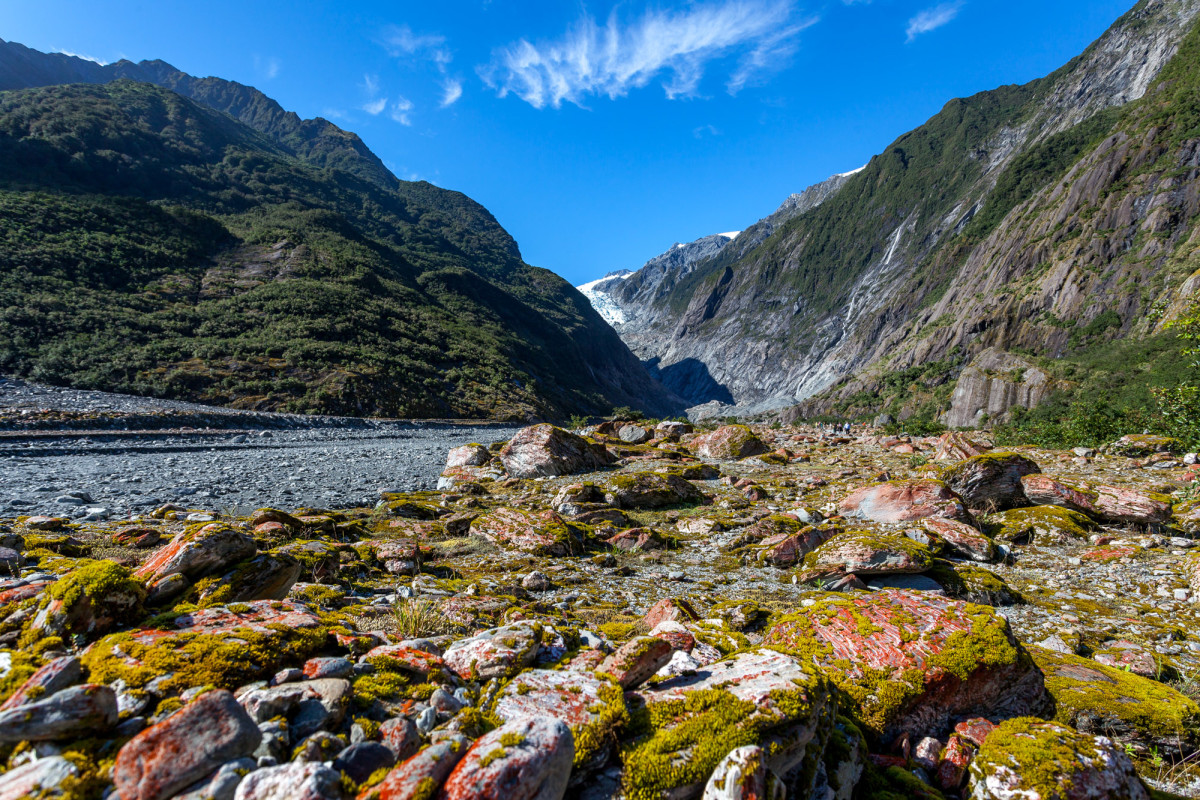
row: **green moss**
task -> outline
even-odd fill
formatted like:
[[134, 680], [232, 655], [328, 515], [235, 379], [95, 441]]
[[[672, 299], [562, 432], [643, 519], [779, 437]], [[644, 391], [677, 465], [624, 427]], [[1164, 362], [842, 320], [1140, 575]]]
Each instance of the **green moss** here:
[[1086, 541], [1089, 533], [1098, 529], [1098, 525], [1086, 515], [1069, 509], [1053, 506], [1039, 506], [1009, 510], [989, 518], [992, 525], [991, 535], [1001, 541], [1022, 543], [1031, 541], [1040, 545], [1044, 540], [1054, 543], [1062, 543], [1073, 540]]
[[1017, 590], [1013, 589], [997, 574], [989, 570], [974, 565], [944, 561], [939, 559], [925, 574], [944, 588], [949, 596], [962, 599], [972, 603], [995, 606], [1023, 604], [1026, 600]]
[[419, 781], [413, 793], [412, 800], [432, 800], [438, 791], [439, 787], [439, 783], [431, 777], [425, 777]]
[[1001, 769], [1010, 770], [1020, 777], [1021, 786], [1033, 796], [1044, 798], [1071, 796], [1075, 775], [1084, 765], [1080, 759], [1094, 760], [1100, 756], [1091, 737], [1059, 725], [1034, 718], [1018, 718], [1004, 722], [989, 734], [970, 767], [972, 775], [982, 779]]
[[616, 741], [618, 731], [629, 722], [629, 715], [623, 691], [619, 685], [604, 680], [597, 691], [599, 703], [587, 709], [596, 717], [593, 721], [573, 729], [575, 748], [574, 767], [579, 768], [593, 760], [597, 755]]
[[36, 671], [39, 667], [37, 660], [30, 654], [17, 650], [0, 650], [0, 654], [7, 656], [10, 664], [8, 671], [0, 679], [0, 703], [6, 700], [26, 682]]
[[[1029, 649], [1035, 661], [1045, 674], [1046, 686], [1056, 702], [1056, 720], [1072, 725], [1080, 717], [1117, 720], [1141, 735], [1155, 739], [1171, 739], [1177, 736], [1194, 742], [1200, 729], [1200, 708], [1195, 701], [1170, 687], [1156, 681], [1077, 656], [1050, 651], [1039, 647]], [[1076, 676], [1072, 670], [1088, 669], [1102, 676], [1098, 681]]]
[[[201, 634], [186, 632], [167, 636], [151, 644], [138, 643], [133, 633], [125, 632], [110, 635], [100, 640], [83, 654], [82, 661], [93, 682], [106, 683], [122, 678], [130, 688], [140, 689], [156, 677], [169, 676], [159, 684], [161, 694], [171, 694], [190, 687], [208, 685], [231, 690], [246, 683], [268, 677], [285, 664], [298, 664], [320, 651], [329, 636], [326, 628], [293, 628], [280, 625], [268, 625], [269, 631], [241, 628], [220, 634]], [[126, 663], [132, 658], [136, 664]]]

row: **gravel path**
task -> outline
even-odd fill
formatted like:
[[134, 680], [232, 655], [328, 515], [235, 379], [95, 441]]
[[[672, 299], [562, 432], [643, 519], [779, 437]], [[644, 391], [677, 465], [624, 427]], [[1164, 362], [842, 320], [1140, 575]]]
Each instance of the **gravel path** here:
[[194, 414], [212, 415], [232, 428], [179, 435], [70, 435], [0, 440], [0, 514], [45, 514], [96, 519], [136, 515], [168, 502], [215, 511], [248, 510], [261, 506], [344, 508], [375, 504], [381, 489], [404, 491], [434, 488], [450, 448], [470, 442], [488, 443], [510, 438], [519, 426], [350, 420], [243, 412], [97, 392], [54, 389], [6, 380], [0, 382], [0, 412], [21, 409], [157, 414], [160, 428], [194, 425]]

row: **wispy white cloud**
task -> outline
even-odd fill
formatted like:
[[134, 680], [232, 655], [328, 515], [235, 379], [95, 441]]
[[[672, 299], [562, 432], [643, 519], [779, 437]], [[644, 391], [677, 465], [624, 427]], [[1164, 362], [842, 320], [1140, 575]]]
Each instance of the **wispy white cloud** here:
[[89, 55], [75, 52], [64, 49], [55, 49], [53, 52], [72, 57], [78, 58], [92, 62], [102, 66], [106, 65], [110, 63]]
[[964, 4], [963, 0], [953, 0], [922, 11], [909, 20], [906, 31], [907, 41], [911, 43], [919, 35], [938, 29], [955, 19]]
[[696, 127], [693, 131], [693, 136], [698, 139], [704, 138], [706, 136], [721, 136], [721, 131], [711, 124], [706, 124]]
[[388, 27], [383, 34], [383, 44], [393, 57], [406, 57], [410, 56], [431, 60], [443, 70], [452, 60], [452, 53], [446, 46], [446, 38], [438, 34], [417, 34], [406, 25]]
[[282, 66], [279, 58], [275, 57], [263, 57], [255, 54], [254, 59], [254, 69], [259, 76], [266, 80], [271, 80], [278, 76]]
[[414, 107], [412, 102], [403, 97], [399, 97], [393, 104], [389, 115], [393, 121], [405, 126], [411, 126], [412, 122], [409, 114]]
[[631, 23], [623, 23], [614, 11], [603, 25], [586, 15], [558, 40], [533, 44], [524, 38], [495, 52], [490, 63], [478, 69], [481, 78], [502, 97], [511, 92], [537, 108], [560, 107], [564, 100], [581, 106], [588, 95], [602, 95], [615, 99], [636, 88], [644, 87], [661, 74], [663, 88], [669, 98], [694, 95], [709, 63], [716, 59], [741, 55], [725, 87], [733, 94], [769, 70], [778, 69], [795, 49], [795, 36], [816, 19], [797, 19], [790, 0], [719, 0], [691, 5], [683, 11], [649, 10]]
[[440, 107], [445, 108], [450, 106], [457, 102], [462, 96], [464, 91], [462, 81], [454, 78], [446, 79], [442, 84], [443, 95]]
[[387, 106], [388, 101], [388, 97], [381, 97], [367, 102], [362, 105], [361, 109], [372, 116], [376, 116], [384, 111]]

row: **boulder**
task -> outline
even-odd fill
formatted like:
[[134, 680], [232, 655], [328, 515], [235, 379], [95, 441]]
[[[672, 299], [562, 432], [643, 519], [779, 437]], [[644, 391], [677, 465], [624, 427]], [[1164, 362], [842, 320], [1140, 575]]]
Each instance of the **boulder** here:
[[457, 674], [469, 680], [481, 680], [510, 677], [531, 664], [536, 656], [544, 632], [540, 624], [522, 622], [480, 632], [474, 636], [456, 641], [443, 653], [444, 663]]
[[492, 456], [487, 447], [472, 443], [451, 449], [448, 454], [445, 466], [448, 469], [456, 467], [480, 467], [486, 465]]
[[699, 617], [686, 599], [678, 598], [663, 598], [655, 603], [646, 613], [641, 620], [645, 627], [652, 630], [665, 621], [670, 621], [684, 623], [695, 621]]
[[257, 550], [254, 540], [244, 533], [223, 525], [213, 523], [196, 530], [186, 530], [176, 536], [134, 572], [135, 576], [151, 584], [173, 574], [181, 574], [190, 580], [216, 573], [254, 556]]
[[799, 563], [808, 555], [835, 536], [837, 532], [834, 528], [809, 526], [801, 532], [793, 535], [779, 535], [767, 538], [760, 542], [760, 548], [757, 554], [757, 560], [782, 568], [790, 567]]
[[942, 480], [971, 507], [991, 511], [1022, 507], [1031, 504], [1025, 495], [1021, 479], [1027, 475], [1040, 473], [1040, 469], [1034, 461], [1018, 454], [1007, 452], [991, 452], [986, 454], [971, 457], [949, 467], [942, 474]]
[[1104, 521], [1116, 524], [1135, 524], [1147, 526], [1165, 526], [1171, 524], [1173, 511], [1170, 496], [1108, 486], [1101, 486], [1096, 489], [1095, 509], [1098, 515]]
[[991, 518], [993, 535], [999, 540], [1014, 544], [1061, 545], [1073, 542], [1086, 542], [1089, 534], [1099, 528], [1091, 518], [1080, 512], [1057, 506], [1034, 506], [1010, 510]]
[[141, 618], [146, 592], [142, 584], [130, 576], [129, 570], [110, 561], [92, 561], [79, 567], [51, 585], [46, 592], [51, 601], [39, 611], [32, 624], [32, 629], [50, 635], [75, 634], [89, 638], [106, 633], [116, 627], [133, 623]]
[[594, 471], [610, 465], [616, 459], [602, 446], [550, 424], [541, 424], [522, 429], [504, 447], [498, 455], [508, 475], [519, 478], [567, 475]]
[[450, 739], [437, 742], [418, 752], [392, 769], [378, 788], [378, 800], [416, 800], [420, 798], [433, 798], [468, 749], [468, 741], [465, 737], [455, 736]]
[[346, 774], [357, 783], [364, 783], [378, 770], [389, 769], [395, 765], [397, 756], [390, 748], [377, 742], [363, 741], [352, 745], [341, 751], [331, 764], [333, 769]]
[[1144, 457], [1161, 453], [1175, 454], [1183, 452], [1182, 444], [1176, 439], [1172, 437], [1144, 434], [1125, 435], [1105, 448], [1106, 452], [1116, 455], [1134, 458]]
[[28, 798], [45, 798], [61, 796], [64, 790], [61, 785], [69, 778], [77, 778], [79, 774], [78, 768], [62, 756], [55, 755], [36, 760], [16, 767], [0, 775], [0, 800], [24, 800]]
[[675, 474], [650, 472], [616, 474], [609, 477], [604, 492], [604, 498], [607, 503], [622, 509], [639, 509], [656, 508], [686, 504], [702, 504], [708, 501], [707, 496], [689, 481]]
[[287, 597], [291, 588], [300, 577], [301, 563], [294, 557], [284, 552], [260, 554], [238, 565], [198, 593], [201, 603], [221, 602], [226, 603], [260, 600], [281, 600]]
[[944, 737], [958, 719], [977, 716], [998, 719], [1039, 713], [1051, 703], [1039, 671], [1012, 635], [1007, 620], [989, 607], [970, 604], [928, 593], [882, 590], [871, 594], [829, 597], [780, 620], [767, 631], [762, 643], [808, 660], [824, 670], [858, 706], [858, 716], [867, 727], [888, 742], [905, 733], [914, 741], [927, 736]]
[[867, 531], [853, 531], [838, 534], [806, 555], [801, 564], [800, 580], [805, 582], [834, 575], [880, 575], [924, 572], [933, 565], [933, 556], [929, 548], [904, 536], [874, 533]]
[[225, 762], [252, 755], [263, 737], [259, 729], [229, 691], [215, 690], [203, 694], [163, 721], [144, 730], [124, 745], [118, 753], [113, 772], [113, 782], [122, 800], [165, 800], [217, 769]]
[[969, 794], [972, 800], [1149, 800], [1150, 796], [1128, 757], [1107, 738], [1080, 733], [1060, 724], [1029, 718], [1005, 721], [985, 741], [970, 766]]
[[1043, 671], [1047, 688], [1055, 700], [1056, 719], [1086, 733], [1103, 734], [1146, 753], [1153, 749], [1164, 755], [1189, 756], [1200, 744], [1200, 708], [1195, 701], [1163, 683], [1068, 653], [1055, 652], [1041, 647], [1031, 647], [1030, 651], [1039, 668]]
[[839, 511], [842, 516], [884, 523], [908, 522], [930, 517], [942, 517], [969, 522], [970, 517], [962, 500], [945, 483], [935, 480], [919, 479], [886, 482], [862, 488], [849, 495], [839, 503]]
[[83, 674], [80, 660], [74, 656], [63, 656], [53, 660], [41, 667], [31, 676], [11, 695], [0, 706], [0, 712], [52, 696], [61, 690], [77, 684], [82, 680]]
[[235, 800], [343, 800], [346, 795], [339, 773], [322, 763], [295, 762], [282, 765], [262, 768], [250, 773], [240, 783], [235, 794]]
[[50, 741], [92, 737], [107, 732], [116, 726], [118, 719], [118, 708], [116, 694], [109, 686], [98, 684], [87, 684], [65, 689], [47, 698], [27, 703], [0, 713], [0, 743], [13, 743], [25, 741]]
[[786, 788], [781, 780], [768, 769], [766, 752], [759, 745], [748, 745], [731, 750], [719, 763], [706, 784], [701, 800], [782, 800], [786, 795]]
[[459, 761], [447, 779], [438, 798], [445, 800], [561, 800], [565, 795], [575, 756], [572, 732], [562, 720], [545, 717], [527, 717], [509, 722], [480, 738]]
[[941, 461], [960, 461], [983, 454], [992, 449], [989, 445], [983, 444], [970, 439], [965, 433], [950, 431], [939, 437], [935, 446], [934, 460]]
[[494, 510], [474, 520], [470, 526], [470, 533], [495, 544], [512, 548], [536, 555], [564, 556], [582, 554], [591, 542], [585, 529], [565, 521], [554, 511], [533, 512], [503, 507]]
[[675, 648], [667, 641], [650, 636], [638, 636], [626, 642], [604, 660], [599, 667], [599, 671], [613, 676], [623, 689], [632, 689], [646, 681], [670, 661]]
[[439, 655], [402, 644], [384, 645], [371, 649], [361, 660], [365, 662], [378, 664], [379, 659], [386, 661], [389, 669], [396, 669], [411, 674], [420, 681], [424, 681], [429, 677], [430, 673], [444, 668], [445, 663]]
[[922, 521], [923, 526], [946, 544], [954, 555], [978, 562], [987, 563], [996, 559], [996, 549], [992, 540], [973, 527], [957, 521], [940, 518], [929, 518]]
[[697, 437], [692, 443], [697, 455], [703, 458], [714, 460], [737, 460], [769, 452], [769, 448], [759, 439], [749, 427], [742, 425], [726, 425], [711, 433]]
[[1022, 487], [1028, 502], [1034, 506], [1055, 506], [1082, 513], [1091, 516], [1099, 516], [1095, 504], [1097, 497], [1096, 493], [1088, 488], [1072, 485], [1047, 475], [1034, 474], [1021, 477]]
[[[675, 677], [631, 694], [632, 700], [646, 706], [651, 731], [625, 751], [625, 795], [636, 797], [694, 797], [700, 794], [716, 769], [735, 744], [758, 744], [767, 755], [765, 767], [782, 776], [806, 762], [816, 763], [834, 722], [837, 704], [828, 682], [794, 657], [771, 650], [748, 650], [704, 667], [694, 673]], [[808, 797], [815, 783], [815, 774], [794, 788], [798, 797]]]
[[617, 432], [618, 438], [622, 441], [629, 444], [641, 444], [650, 440], [653, 436], [652, 432], [641, 426], [630, 424], [622, 426]]

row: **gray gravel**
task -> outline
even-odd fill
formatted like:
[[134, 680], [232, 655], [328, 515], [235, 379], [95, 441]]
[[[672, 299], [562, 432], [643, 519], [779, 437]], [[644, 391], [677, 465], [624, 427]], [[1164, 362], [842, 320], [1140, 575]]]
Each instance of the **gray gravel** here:
[[[212, 430], [199, 435], [70, 435], [0, 440], [0, 516], [47, 514], [77, 518], [114, 518], [143, 514], [166, 502], [217, 512], [247, 511], [260, 506], [344, 508], [374, 505], [381, 490], [409, 491], [434, 488], [449, 449], [470, 442], [488, 443], [509, 439], [520, 426], [349, 420], [232, 412], [242, 428], [275, 428], [262, 430]], [[101, 393], [39, 387], [15, 381], [0, 381], [0, 408], [53, 408], [61, 410], [111, 410], [123, 413], [231, 413], [223, 409]]]

